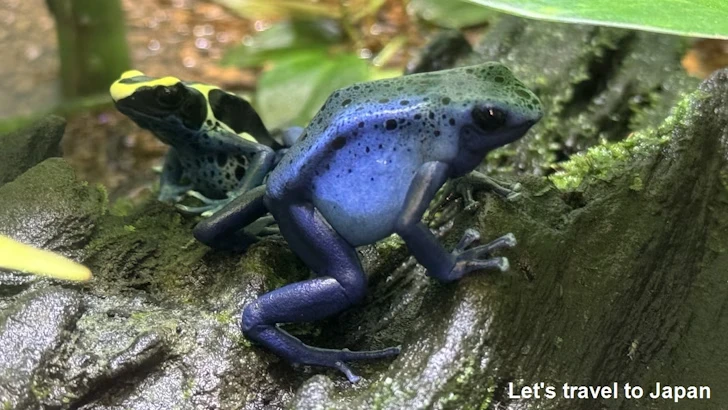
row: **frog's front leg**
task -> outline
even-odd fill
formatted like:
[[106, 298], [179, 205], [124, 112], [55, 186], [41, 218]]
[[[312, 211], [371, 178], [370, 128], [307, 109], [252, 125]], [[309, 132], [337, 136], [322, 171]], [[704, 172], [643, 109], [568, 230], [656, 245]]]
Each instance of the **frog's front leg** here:
[[160, 179], [160, 191], [158, 195], [158, 200], [162, 202], [177, 202], [182, 199], [183, 195], [192, 188], [192, 185], [185, 184], [181, 184], [184, 174], [184, 170], [180, 161], [177, 153], [174, 148], [170, 148], [166, 155]]
[[241, 139], [239, 143], [244, 154], [250, 161], [246, 171], [244, 175], [235, 189], [226, 193], [226, 198], [220, 199], [210, 199], [198, 192], [194, 191], [187, 192], [188, 195], [197, 198], [206, 205], [197, 207], [178, 206], [179, 209], [189, 213], [198, 213], [205, 217], [210, 216], [222, 208], [234, 199], [246, 192], [262, 184], [265, 177], [274, 166], [275, 154], [271, 148], [264, 145]]
[[334, 368], [344, 373], [352, 383], [360, 380], [346, 364], [350, 361], [375, 359], [393, 356], [399, 354], [399, 348], [391, 348], [375, 351], [358, 351], [325, 349], [309, 346], [277, 327], [277, 323], [300, 322], [312, 322], [331, 316], [363, 300], [367, 286], [367, 280], [357, 256], [356, 250], [339, 235], [324, 219], [318, 210], [310, 203], [291, 204], [286, 201], [277, 201], [278, 209], [269, 206], [279, 224], [281, 231], [296, 254], [317, 274], [317, 278], [288, 285], [263, 295], [245, 307], [242, 317], [242, 330], [246, 337], [259, 343], [280, 356], [293, 363]]
[[465, 211], [472, 211], [476, 209], [479, 204], [473, 197], [473, 192], [477, 190], [484, 189], [489, 190], [504, 199], [510, 201], [518, 199], [521, 195], [521, 186], [519, 183], [511, 184], [500, 181], [476, 171], [473, 171], [463, 176], [448, 182], [443, 189], [442, 193], [432, 204], [431, 209], [436, 210], [440, 210], [453, 194], [458, 194], [463, 198]]
[[435, 194], [446, 180], [449, 172], [447, 164], [439, 162], [429, 162], [420, 167], [413, 180], [406, 197], [405, 205], [399, 216], [395, 230], [403, 239], [412, 253], [421, 264], [428, 270], [428, 274], [443, 282], [448, 282], [457, 280], [467, 273], [476, 270], [490, 268], [497, 268], [503, 271], [509, 269], [508, 261], [505, 257], [491, 258], [490, 253], [499, 248], [516, 246], [515, 237], [510, 233], [488, 244], [474, 247], [466, 250], [469, 245], [479, 238], [479, 233], [473, 229], [468, 229], [452, 253], [447, 252], [425, 224], [421, 222], [421, 218]]
[[268, 212], [263, 200], [267, 186], [261, 185], [239, 196], [209, 218], [203, 220], [194, 227], [193, 234], [197, 240], [211, 247], [219, 249], [242, 251], [257, 240], [255, 231], [252, 232], [246, 228], [250, 225], [264, 219], [264, 215]]

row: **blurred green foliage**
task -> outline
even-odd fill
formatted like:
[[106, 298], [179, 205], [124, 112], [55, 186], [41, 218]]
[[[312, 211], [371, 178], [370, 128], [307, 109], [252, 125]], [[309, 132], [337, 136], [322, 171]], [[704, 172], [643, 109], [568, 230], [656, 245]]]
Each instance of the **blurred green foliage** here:
[[[386, 0], [360, 0], [352, 2], [337, 2], [321, 3], [256, 0], [216, 0], [247, 18], [274, 18], [281, 19], [269, 28], [257, 33], [246, 43], [230, 50], [223, 59], [223, 64], [238, 66], [242, 68], [263, 67], [254, 99], [255, 104], [267, 127], [274, 128], [296, 125], [305, 126], [333, 91], [353, 83], [401, 75], [403, 67], [385, 68], [393, 56], [407, 44], [405, 35], [396, 36], [375, 55], [365, 48], [362, 31], [358, 25], [362, 19], [374, 16], [384, 4]], [[411, 3], [411, 11], [434, 24], [444, 27], [464, 27], [484, 22], [491, 12], [460, 0], [416, 0]]]
[[478, 25], [488, 21], [495, 13], [492, 9], [473, 4], [465, 0], [410, 0], [409, 5], [415, 13], [422, 18], [438, 26], [448, 28], [458, 29]]
[[631, 0], [627, 1], [611, 0], [575, 0], [571, 1], [557, 0], [466, 0], [475, 3], [508, 13], [541, 20], [611, 26], [696, 37], [728, 39], [728, 0], [698, 0], [694, 1], [676, 0]]

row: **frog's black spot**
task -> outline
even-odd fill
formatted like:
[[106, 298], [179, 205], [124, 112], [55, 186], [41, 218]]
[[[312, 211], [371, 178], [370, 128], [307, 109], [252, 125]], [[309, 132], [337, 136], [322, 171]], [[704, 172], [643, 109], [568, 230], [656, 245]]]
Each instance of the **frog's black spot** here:
[[422, 117], [422, 115], [420, 114], [416, 114], [414, 117], [415, 120], [420, 120]]
[[370, 152], [370, 148], [368, 145], [365, 150], [367, 154], [368, 153]]
[[241, 166], [237, 166], [235, 170], [235, 177], [237, 180], [241, 180], [244, 176], [246, 172], [246, 170], [245, 168]]
[[473, 69], [469, 68], [465, 70], [467, 74], [468, 73], [471, 74], [475, 71]]
[[450, 118], [449, 120], [449, 124], [452, 126], [453, 126], [457, 123], [456, 122], [454, 118]]
[[321, 124], [322, 120], [322, 117], [319, 117], [317, 121], [317, 124]]
[[503, 83], [505, 80], [505, 78], [501, 76], [496, 76], [495, 78], [494, 76], [494, 81], [498, 83]]
[[225, 179], [228, 180], [232, 179], [232, 174], [228, 172], [225, 175]]
[[435, 116], [434, 112], [430, 111], [428, 114], [429, 119], [433, 120], [435, 117]]
[[409, 101], [407, 100], [401, 100], [400, 103], [400, 105], [408, 105], [409, 103]]
[[392, 131], [390, 130], [395, 130], [397, 127], [397, 121], [393, 119], [390, 119], [386, 121], [385, 126], [386, 129]]
[[347, 99], [343, 101], [342, 101], [341, 105], [345, 107], [346, 106], [350, 104], [352, 100], [351, 99]]
[[452, 100], [448, 97], [443, 97], [441, 101], [443, 105], [448, 105], [451, 101]]
[[348, 169], [348, 173], [352, 173], [352, 169]]
[[524, 98], [529, 99], [531, 98], [530, 94], [524, 90], [519, 88], [519, 89], [516, 90], [516, 93], [520, 96]]
[[336, 150], [338, 150], [344, 147], [346, 143], [346, 138], [343, 136], [337, 136], [332, 142], [332, 147]]
[[334, 93], [333, 96], [334, 98], [335, 96], [335, 98], [339, 96], [339, 92], [338, 91]]
[[330, 170], [330, 164], [327, 163], [325, 166], [325, 167], [327, 171]]
[[382, 149], [383, 147], [382, 143], [381, 145], [380, 143], [378, 146], [379, 149]]
[[363, 128], [365, 125], [365, 123], [363, 122], [359, 122], [358, 126], [359, 128]]
[[228, 159], [227, 155], [224, 153], [218, 153], [216, 158], [218, 166], [222, 167], [227, 163]]
[[383, 98], [379, 100], [379, 103], [388, 103], [390, 100], [387, 98]]
[[213, 124], [212, 120], [208, 120], [210, 119], [206, 120], [206, 124], [209, 126], [212, 126]]
[[435, 130], [434, 133], [435, 136], [440, 136], [441, 132], [439, 130]]
[[360, 86], [356, 85], [354, 86], [353, 87], [354, 90], [359, 90], [360, 88]]
[[370, 177], [370, 181], [374, 181], [374, 178], [372, 177]]
[[398, 92], [399, 91], [403, 91], [404, 89], [404, 87], [400, 86], [401, 87], [397, 87]]

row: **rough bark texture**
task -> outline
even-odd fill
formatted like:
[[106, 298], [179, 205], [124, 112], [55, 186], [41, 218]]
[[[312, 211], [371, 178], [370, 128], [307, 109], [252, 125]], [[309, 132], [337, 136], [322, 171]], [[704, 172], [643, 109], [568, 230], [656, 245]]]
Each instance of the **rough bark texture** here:
[[[726, 310], [728, 251], [728, 71], [719, 72], [677, 104], [679, 92], [695, 87], [679, 73], [678, 39], [623, 31], [534, 23], [528, 26], [509, 18], [496, 25], [471, 62], [498, 57], [514, 67], [517, 75], [538, 88], [550, 114], [521, 146], [494, 158], [489, 167], [505, 168], [515, 159], [527, 170], [546, 169], [553, 160], [529, 157], [541, 146], [562, 146], [573, 136], [579, 147], [595, 144], [598, 135], [617, 140], [636, 127], [650, 130], [587, 153], [569, 189], [558, 189], [545, 177], [526, 174], [515, 178], [523, 185], [521, 197], [508, 202], [485, 192], [476, 192], [477, 209], [459, 213], [440, 230], [445, 245], [452, 247], [465, 228], [475, 225], [486, 239], [511, 231], [520, 245], [504, 254], [512, 261], [509, 274], [477, 273], [449, 286], [433, 282], [411, 258], [401, 241], [393, 238], [359, 250], [371, 283], [368, 303], [322, 323], [289, 327], [292, 332], [315, 345], [369, 349], [401, 344], [403, 352], [396, 360], [354, 365], [365, 380], [352, 387], [338, 372], [316, 369], [293, 369], [265, 351], [250, 345], [238, 332], [240, 308], [261, 293], [308, 276], [308, 272], [280, 238], [269, 237], [243, 254], [213, 251], [192, 240], [191, 229], [197, 221], [151, 199], [138, 209], [118, 205], [108, 210], [103, 190], [77, 181], [71, 168], [61, 159], [45, 160], [0, 188], [0, 233], [68, 255], [91, 266], [96, 278], [86, 285], [71, 285], [11, 272], [0, 273], [0, 409], [155, 409], [159, 408], [328, 409], [524, 409], [667, 408], [672, 401], [642, 399], [566, 400], [560, 394], [561, 383], [596, 385], [627, 382], [650, 390], [654, 383], [711, 386], [711, 400], [683, 401], [670, 408], [728, 408], [728, 351], [723, 347], [728, 334]], [[506, 388], [511, 381], [518, 387], [541, 382], [558, 387], [556, 399], [509, 399]], [[604, 52], [618, 45], [621, 58], [605, 65]], [[649, 92], [649, 103], [633, 108], [628, 101]], [[457, 199], [445, 202], [445, 216], [462, 205]], [[610, 67], [595, 84], [589, 79], [606, 66]], [[647, 47], [661, 43], [668, 51]], [[677, 106], [665, 121], [668, 106]]]

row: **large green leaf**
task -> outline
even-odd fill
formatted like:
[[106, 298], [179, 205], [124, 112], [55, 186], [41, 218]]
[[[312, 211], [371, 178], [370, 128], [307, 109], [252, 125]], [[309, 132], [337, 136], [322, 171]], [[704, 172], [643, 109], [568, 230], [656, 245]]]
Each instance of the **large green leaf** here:
[[457, 29], [477, 25], [486, 22], [494, 13], [490, 9], [481, 7], [470, 3], [464, 0], [410, 0], [410, 6], [416, 14], [424, 19], [442, 27], [453, 28]]
[[468, 1], [490, 7], [507, 13], [544, 20], [612, 26], [697, 37], [728, 39], [728, 0], [575, 0], [571, 1], [557, 0], [468, 0]]
[[367, 62], [352, 54], [330, 55], [325, 49], [294, 51], [289, 55], [276, 61], [274, 67], [261, 75], [258, 83], [256, 99], [257, 109], [268, 128], [275, 128], [293, 125], [305, 126], [320, 108], [331, 93], [337, 89], [357, 82], [364, 81], [380, 76]]
[[234, 65], [240, 67], [256, 67], [269, 60], [275, 60], [294, 52], [306, 50], [316, 50], [340, 42], [344, 36], [337, 22], [326, 19], [318, 20], [297, 20], [280, 22], [254, 36], [250, 44], [238, 46], [229, 50], [223, 58], [222, 63], [226, 65]]

